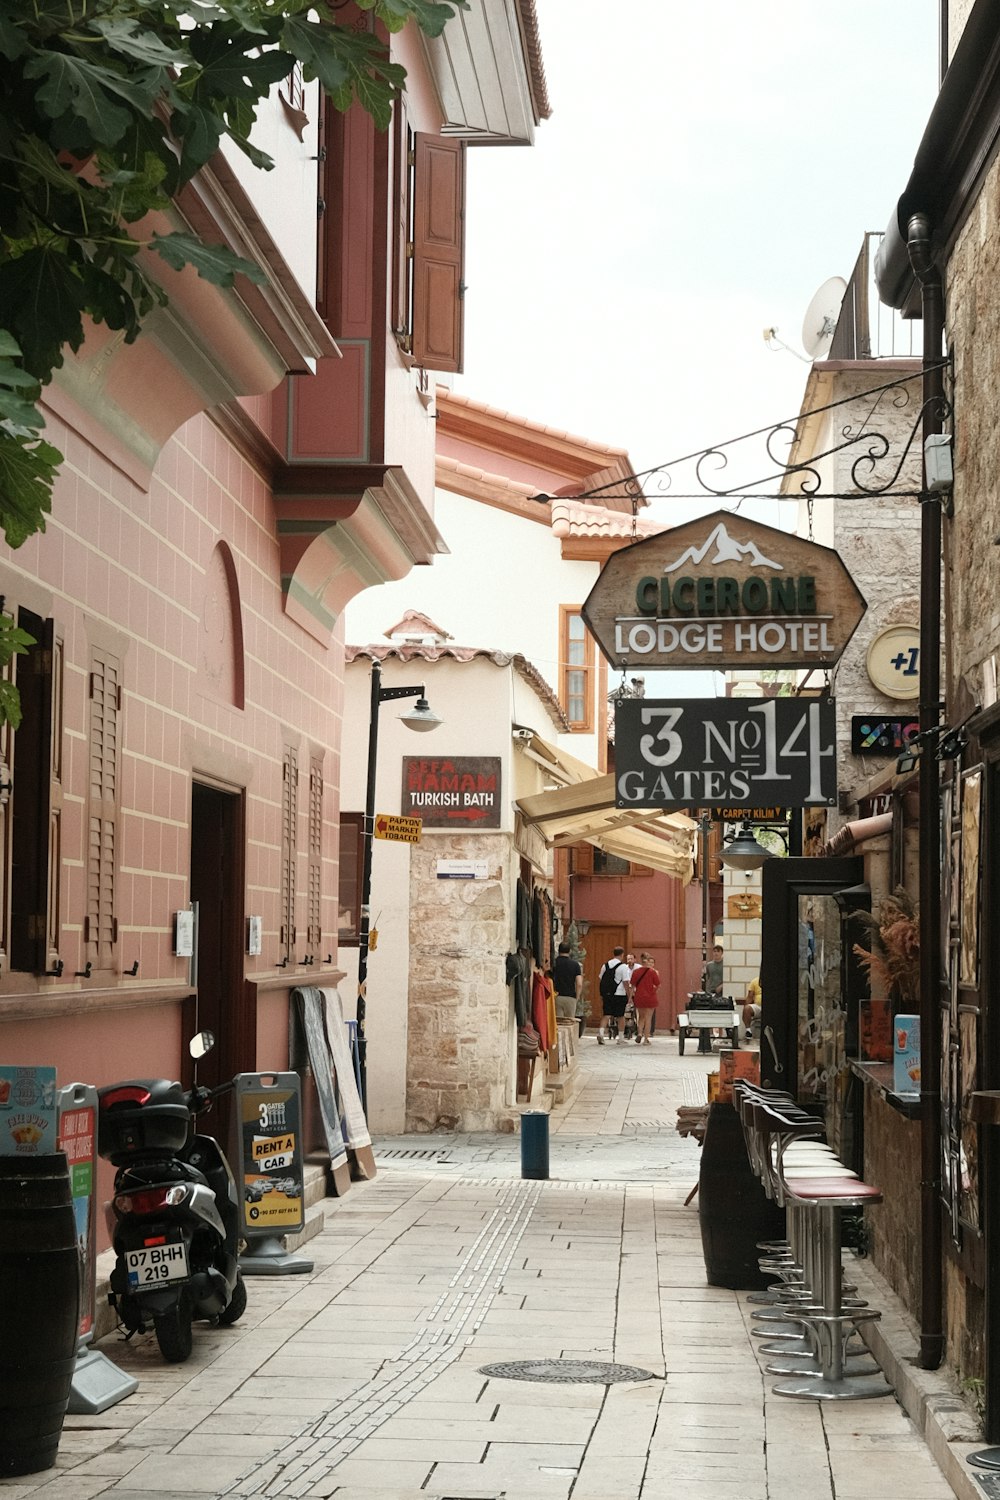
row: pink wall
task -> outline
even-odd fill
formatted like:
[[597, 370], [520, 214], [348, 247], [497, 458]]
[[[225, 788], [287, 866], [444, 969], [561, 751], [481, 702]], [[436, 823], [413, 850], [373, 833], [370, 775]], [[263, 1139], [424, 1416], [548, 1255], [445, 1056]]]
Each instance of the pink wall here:
[[675, 1030], [677, 1013], [685, 1008], [688, 993], [700, 987], [701, 961], [701, 887], [693, 883], [686, 888], [662, 872], [626, 877], [573, 875], [573, 914], [576, 920], [611, 923], [630, 923], [636, 957], [641, 949], [649, 950], [661, 978], [656, 1023], [657, 1031]]

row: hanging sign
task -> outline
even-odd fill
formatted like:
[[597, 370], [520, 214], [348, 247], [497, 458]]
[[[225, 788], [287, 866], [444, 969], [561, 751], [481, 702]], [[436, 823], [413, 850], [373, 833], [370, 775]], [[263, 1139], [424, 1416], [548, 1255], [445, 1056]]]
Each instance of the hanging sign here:
[[501, 757], [427, 757], [405, 756], [402, 762], [402, 785], [401, 812], [406, 816], [420, 819], [424, 827], [447, 828], [457, 831], [474, 831], [501, 827]]
[[582, 609], [583, 618], [607, 659], [616, 667], [716, 669], [789, 666], [824, 667], [835, 664], [866, 611], [865, 601], [836, 551], [732, 513], [720, 511], [617, 551], [608, 559]]
[[851, 754], [859, 756], [897, 756], [908, 747], [910, 740], [919, 732], [919, 720], [915, 718], [896, 718], [886, 717], [877, 712], [851, 716]]
[[836, 720], [834, 699], [779, 698], [762, 700], [722, 699], [665, 700], [625, 699], [615, 705], [616, 806], [622, 808], [681, 808], [725, 803], [727, 810], [771, 804], [789, 808], [836, 803]]

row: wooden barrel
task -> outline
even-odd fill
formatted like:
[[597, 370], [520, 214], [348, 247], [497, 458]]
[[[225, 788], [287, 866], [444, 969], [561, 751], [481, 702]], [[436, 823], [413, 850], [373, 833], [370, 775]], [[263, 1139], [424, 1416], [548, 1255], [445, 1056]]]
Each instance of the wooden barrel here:
[[727, 1102], [711, 1104], [702, 1147], [698, 1197], [701, 1234], [708, 1283], [714, 1286], [749, 1290], [765, 1288], [774, 1278], [762, 1274], [757, 1263], [761, 1255], [757, 1242], [782, 1238], [785, 1232], [784, 1215], [766, 1196], [749, 1163], [740, 1122], [733, 1106]]
[[3, 1336], [0, 1342], [0, 1478], [32, 1473], [54, 1466], [76, 1361], [79, 1325], [80, 1265], [68, 1167], [64, 1152], [35, 1156], [0, 1156], [0, 1287], [4, 1288]]

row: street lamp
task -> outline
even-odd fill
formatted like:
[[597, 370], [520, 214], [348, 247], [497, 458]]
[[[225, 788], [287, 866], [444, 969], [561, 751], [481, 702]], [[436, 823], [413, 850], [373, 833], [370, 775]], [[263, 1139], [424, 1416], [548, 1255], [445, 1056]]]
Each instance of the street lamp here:
[[758, 842], [749, 823], [744, 822], [737, 836], [724, 846], [720, 856], [722, 863], [733, 868], [749, 872], [760, 868], [775, 855]]
[[382, 702], [416, 697], [417, 701], [410, 711], [399, 716], [401, 721], [414, 731], [427, 732], [437, 727], [442, 721], [428, 704], [424, 685], [382, 688], [381, 683], [381, 662], [375, 658], [372, 663], [366, 796], [363, 833], [363, 855], [359, 921], [358, 990], [356, 1014], [358, 1033], [358, 1055], [362, 1104], [367, 1118], [367, 1087], [365, 1026], [366, 1012], [366, 990], [370, 929], [370, 904], [375, 812], [375, 789], [378, 737], [379, 712]]

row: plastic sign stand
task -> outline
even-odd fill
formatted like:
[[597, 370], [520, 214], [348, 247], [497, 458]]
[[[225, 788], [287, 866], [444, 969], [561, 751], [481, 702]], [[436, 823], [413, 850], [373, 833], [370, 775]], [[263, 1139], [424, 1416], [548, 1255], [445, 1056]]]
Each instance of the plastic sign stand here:
[[241, 1197], [241, 1232], [248, 1246], [240, 1258], [240, 1268], [244, 1275], [279, 1275], [304, 1274], [313, 1270], [313, 1262], [286, 1250], [281, 1235], [300, 1232], [304, 1223], [300, 1079], [296, 1072], [261, 1074], [239, 1074], [234, 1081], [236, 1146], [233, 1155], [234, 1174]]
[[94, 1335], [95, 1296], [95, 1222], [94, 1206], [97, 1094], [95, 1086], [75, 1083], [59, 1089], [57, 1099], [59, 1149], [65, 1152], [69, 1167], [81, 1273], [81, 1298], [76, 1365], [71, 1384], [68, 1411], [73, 1414], [96, 1415], [117, 1403], [138, 1389], [138, 1381], [120, 1369], [101, 1352], [89, 1347]]

